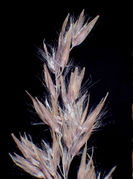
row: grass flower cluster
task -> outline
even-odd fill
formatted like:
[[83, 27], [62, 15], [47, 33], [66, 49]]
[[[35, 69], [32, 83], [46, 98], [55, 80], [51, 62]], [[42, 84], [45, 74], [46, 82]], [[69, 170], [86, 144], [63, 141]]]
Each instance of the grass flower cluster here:
[[[20, 137], [20, 140], [16, 138], [13, 133], [12, 136], [19, 149], [22, 153], [23, 157], [15, 153], [11, 157], [15, 163], [33, 176], [44, 179], [68, 179], [70, 165], [73, 159], [79, 152], [84, 145], [84, 149], [82, 153], [79, 169], [77, 172], [77, 179], [101, 179], [100, 174], [96, 174], [95, 168], [93, 162], [93, 158], [87, 154], [87, 143], [93, 131], [97, 125], [98, 121], [97, 119], [103, 107], [108, 94], [102, 99], [93, 111], [89, 112], [89, 96], [88, 92], [81, 93], [81, 87], [85, 72], [85, 67], [81, 71], [78, 67], [74, 67], [74, 70], [69, 69], [70, 78], [68, 83], [66, 83], [66, 77], [65, 72], [67, 67], [68, 70], [69, 57], [71, 50], [75, 47], [81, 44], [86, 38], [94, 26], [100, 16], [98, 15], [90, 22], [86, 22], [83, 10], [77, 20], [74, 20], [69, 14], [64, 21], [62, 27], [61, 31], [59, 35], [57, 48], [51, 48], [50, 51], [44, 41], [43, 44], [44, 49], [43, 51], [46, 62], [44, 65], [44, 75], [46, 87], [48, 91], [49, 95], [47, 96], [44, 105], [37, 97], [33, 97], [27, 92], [30, 97], [33, 103], [35, 110], [44, 124], [48, 125], [51, 132], [52, 138], [52, 144], [51, 146], [43, 140], [42, 143], [42, 148], [38, 148], [26, 135]], [[110, 179], [114, 168], [110, 172], [104, 179]]]

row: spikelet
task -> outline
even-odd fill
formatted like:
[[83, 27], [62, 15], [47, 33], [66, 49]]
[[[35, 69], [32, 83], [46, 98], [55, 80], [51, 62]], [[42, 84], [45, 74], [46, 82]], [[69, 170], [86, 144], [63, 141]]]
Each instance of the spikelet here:
[[25, 158], [18, 156], [20, 155], [15, 154], [15, 156], [11, 155], [11, 157], [16, 164], [30, 174], [38, 178], [45, 178], [52, 179], [52, 177], [59, 179], [61, 178], [59, 174], [57, 173], [56, 169], [57, 167], [54, 160], [55, 160], [56, 151], [54, 149], [52, 150], [50, 146], [46, 143], [43, 140], [43, 150], [34, 145], [32, 141], [29, 141], [26, 135], [23, 138], [21, 135], [21, 141], [19, 141], [12, 133], [12, 136], [18, 147], [22, 153], [24, 157]]
[[[57, 48], [52, 48], [50, 52], [48, 50], [44, 41], [43, 44], [46, 61], [46, 64], [44, 64], [44, 77], [45, 81], [49, 94], [49, 99], [46, 99], [44, 104], [36, 98], [32, 97], [27, 91], [27, 93], [30, 97], [33, 103], [34, 108], [40, 118], [45, 124], [49, 126], [52, 134], [52, 147], [43, 141], [43, 148], [41, 149], [36, 146], [33, 142], [26, 137], [26, 135], [19, 140], [12, 134], [12, 136], [19, 149], [22, 153], [23, 157], [16, 154], [10, 156], [17, 165], [25, 170], [25, 171], [38, 178], [51, 179], [60, 179], [62, 178], [67, 179], [70, 166], [73, 159], [85, 144], [85, 147], [82, 155], [81, 162], [77, 176], [77, 179], [96, 179], [96, 174], [95, 169], [93, 163], [92, 157], [90, 157], [86, 165], [87, 153], [87, 146], [86, 144], [94, 129], [97, 123], [97, 119], [105, 103], [108, 93], [106, 95], [92, 112], [88, 114], [90, 97], [87, 93], [80, 95], [81, 87], [85, 72], [85, 67], [80, 71], [78, 67], [74, 67], [74, 71], [70, 71], [70, 79], [67, 87], [66, 82], [66, 78], [63, 72], [66, 67], [69, 60], [70, 53], [72, 49], [76, 46], [80, 45], [86, 38], [94, 26], [98, 19], [99, 15], [89, 22], [85, 22], [84, 11], [83, 9], [79, 17], [75, 22], [72, 18], [69, 22], [70, 15], [67, 16], [63, 23], [61, 31], [59, 35], [58, 43]], [[105, 177], [109, 179], [114, 169]], [[60, 103], [59, 96], [62, 100], [62, 106]], [[51, 76], [51, 72], [54, 76], [54, 80]], [[60, 165], [62, 162], [62, 168]], [[85, 101], [87, 101], [85, 106]], [[100, 174], [98, 177], [100, 178]]]
[[[101, 173], [100, 173], [96, 176], [95, 168], [93, 163], [93, 159], [91, 155], [91, 158], [87, 153], [87, 144], [85, 144], [84, 150], [82, 156], [81, 161], [77, 175], [77, 179], [100, 179]], [[116, 167], [117, 166], [113, 167], [109, 173], [103, 178], [105, 179], [112, 179], [112, 174], [116, 168]]]

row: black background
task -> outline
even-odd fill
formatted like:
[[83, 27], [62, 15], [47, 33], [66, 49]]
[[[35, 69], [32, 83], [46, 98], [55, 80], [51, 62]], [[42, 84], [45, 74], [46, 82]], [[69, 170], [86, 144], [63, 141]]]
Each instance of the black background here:
[[[95, 106], [106, 93], [109, 92], [109, 96], [106, 105], [108, 112], [102, 121], [102, 127], [92, 135], [89, 146], [94, 146], [94, 159], [97, 170], [106, 174], [113, 166], [117, 165], [117, 168], [114, 174], [114, 179], [131, 179], [131, 100], [132, 60], [132, 51], [133, 49], [130, 44], [132, 35], [131, 32], [131, 12], [129, 7], [124, 4], [117, 7], [115, 3], [98, 4], [94, 2], [94, 4], [88, 3], [88, 6], [84, 8], [86, 15], [93, 19], [98, 13], [101, 17], [90, 34], [84, 42], [73, 50], [70, 56], [74, 63], [82, 67], [86, 66], [86, 72], [85, 79], [90, 79], [91, 83], [91, 87], [89, 89], [91, 96], [91, 105]], [[42, 63], [37, 52], [38, 47], [42, 47], [42, 42], [44, 38], [47, 44], [55, 44], [64, 19], [69, 12], [76, 17], [79, 15], [83, 8], [63, 8], [53, 4], [49, 5], [44, 3], [43, 4], [35, 3], [37, 4], [14, 5], [14, 8], [11, 8], [7, 16], [6, 24], [7, 28], [6, 35], [8, 39], [6, 43], [7, 50], [5, 54], [7, 58], [7, 69], [9, 66], [8, 84], [7, 93], [10, 95], [6, 102], [11, 112], [6, 112], [6, 117], [8, 114], [8, 126], [7, 130], [8, 142], [8, 153], [19, 152], [10, 135], [13, 132], [17, 137], [25, 132], [31, 135], [34, 142], [39, 144], [42, 138], [49, 140], [49, 134], [44, 125], [31, 125], [38, 120], [38, 118], [34, 111], [30, 100], [25, 93], [25, 90], [29, 91], [33, 96], [43, 97], [45, 91], [41, 81], [42, 75]], [[15, 165], [7, 155], [8, 167], [7, 176], [15, 178], [33, 178]], [[76, 172], [78, 168], [78, 160], [74, 160], [72, 169], [70, 169], [70, 178], [76, 178]]]

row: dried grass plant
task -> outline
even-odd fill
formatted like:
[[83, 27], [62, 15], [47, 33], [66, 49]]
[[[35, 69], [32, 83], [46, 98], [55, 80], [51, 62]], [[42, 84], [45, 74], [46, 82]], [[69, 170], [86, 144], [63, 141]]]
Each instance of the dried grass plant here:
[[[72, 49], [82, 43], [90, 32], [94, 26], [100, 15], [97, 15], [91, 22], [85, 22], [84, 9], [76, 21], [68, 14], [68, 15], [64, 21], [61, 31], [59, 35], [58, 44], [57, 48], [51, 48], [49, 51], [44, 41], [43, 43], [44, 51], [44, 55], [46, 62], [44, 65], [44, 74], [46, 86], [48, 90], [49, 94], [45, 101], [44, 105], [37, 97], [33, 97], [27, 92], [32, 100], [35, 110], [43, 122], [48, 125], [52, 135], [52, 147], [44, 141], [42, 143], [42, 148], [38, 148], [26, 135], [20, 136], [20, 140], [17, 139], [13, 133], [12, 136], [19, 149], [22, 153], [23, 157], [15, 153], [14, 155], [10, 155], [15, 164], [25, 170], [25, 171], [38, 178], [51, 179], [67, 179], [69, 171], [70, 165], [73, 159], [79, 152], [83, 146], [85, 146], [82, 154], [81, 161], [77, 175], [77, 179], [101, 179], [100, 174], [96, 174], [95, 168], [93, 162], [93, 158], [87, 154], [87, 142], [90, 136], [97, 125], [98, 121], [98, 117], [103, 107], [108, 94], [105, 96], [91, 113], [88, 113], [89, 105], [89, 95], [86, 91], [83, 95], [81, 92], [81, 87], [82, 81], [84, 77], [85, 71], [85, 67], [81, 70], [76, 66], [73, 71], [70, 68], [70, 79], [68, 85], [66, 83], [66, 77], [64, 72], [66, 68], [69, 69], [67, 66], [69, 60], [69, 56]], [[110, 172], [104, 179], [110, 179], [115, 167]]]

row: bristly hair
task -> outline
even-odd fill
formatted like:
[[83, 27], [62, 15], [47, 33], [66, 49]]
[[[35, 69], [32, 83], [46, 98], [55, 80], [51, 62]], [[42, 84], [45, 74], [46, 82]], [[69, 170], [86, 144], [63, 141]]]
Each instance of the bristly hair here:
[[[60, 179], [62, 178], [67, 179], [69, 171], [70, 165], [74, 157], [80, 152], [81, 148], [85, 145], [85, 147], [81, 159], [81, 161], [77, 175], [77, 179], [94, 179], [98, 178], [100, 179], [100, 175], [96, 176], [95, 168], [93, 162], [93, 157], [87, 154], [87, 144], [86, 144], [97, 125], [101, 111], [105, 103], [108, 93], [105, 96], [99, 103], [92, 111], [88, 113], [90, 107], [89, 104], [90, 96], [87, 91], [81, 93], [82, 84], [85, 73], [85, 68], [82, 69], [78, 67], [71, 68], [69, 63], [70, 55], [71, 50], [75, 47], [81, 44], [86, 38], [91, 31], [98, 19], [99, 15], [89, 22], [85, 20], [84, 9], [76, 20], [68, 14], [64, 21], [59, 35], [57, 48], [52, 46], [50, 50], [43, 40], [43, 50], [40, 50], [41, 56], [45, 59], [43, 67], [45, 84], [48, 91], [49, 95], [44, 101], [43, 104], [37, 97], [33, 97], [27, 92], [33, 103], [34, 108], [36, 112], [44, 124], [48, 125], [51, 132], [52, 138], [52, 146], [48, 145], [44, 140], [43, 143], [43, 148], [38, 147], [30, 140], [26, 136], [21, 136], [19, 141], [12, 133], [12, 136], [19, 149], [22, 153], [23, 157], [16, 154], [11, 155], [12, 160], [20, 167], [24, 169], [25, 171], [38, 178], [51, 179]], [[111, 175], [114, 170], [114, 167], [109, 174], [105, 178], [111, 179]], [[69, 81], [68, 79], [68, 75], [69, 73]]]

